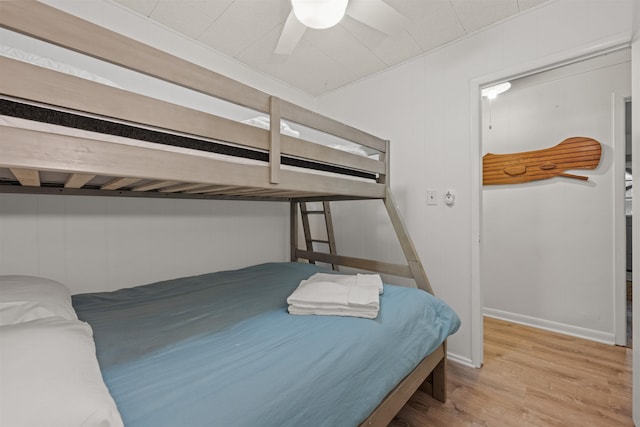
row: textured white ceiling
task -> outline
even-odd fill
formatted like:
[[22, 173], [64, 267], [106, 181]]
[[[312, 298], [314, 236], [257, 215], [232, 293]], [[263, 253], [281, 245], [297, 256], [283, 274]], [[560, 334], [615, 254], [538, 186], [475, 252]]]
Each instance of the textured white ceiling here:
[[549, 0], [384, 0], [407, 18], [404, 29], [389, 36], [352, 18], [348, 15], [335, 27], [323, 30], [308, 29], [291, 55], [285, 56], [273, 53], [285, 21], [291, 9], [290, 0], [114, 0], [119, 3], [160, 23], [242, 62], [253, 68], [290, 84], [314, 96], [330, 91], [410, 59]]

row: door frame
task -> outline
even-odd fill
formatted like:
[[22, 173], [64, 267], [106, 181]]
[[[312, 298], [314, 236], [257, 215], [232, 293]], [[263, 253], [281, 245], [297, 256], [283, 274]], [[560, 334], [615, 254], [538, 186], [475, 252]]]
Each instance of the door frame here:
[[[492, 73], [472, 79], [469, 84], [470, 114], [470, 130], [471, 182], [470, 195], [471, 201], [471, 240], [470, 244], [471, 260], [471, 361], [472, 365], [478, 368], [482, 366], [483, 360], [483, 312], [481, 267], [482, 245], [481, 227], [482, 223], [482, 169], [481, 88], [494, 83], [516, 79], [608, 53], [630, 47], [631, 43], [627, 36], [615, 36], [602, 41], [594, 45], [589, 45], [546, 57], [508, 69]], [[616, 251], [620, 242], [616, 239]]]
[[614, 325], [615, 345], [627, 346], [626, 332], [627, 328], [626, 308], [627, 304], [626, 299], [626, 228], [625, 201], [625, 188], [624, 184], [626, 164], [625, 117], [625, 102], [631, 98], [631, 93], [626, 94], [612, 93], [612, 107], [614, 160], [613, 164], [614, 172], [614, 201], [615, 205], [614, 212], [615, 223], [614, 228], [615, 259], [614, 282]]

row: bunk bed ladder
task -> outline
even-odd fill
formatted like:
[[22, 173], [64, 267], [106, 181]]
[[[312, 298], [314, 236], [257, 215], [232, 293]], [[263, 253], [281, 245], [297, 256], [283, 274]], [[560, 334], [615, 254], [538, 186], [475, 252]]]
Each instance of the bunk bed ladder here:
[[[304, 232], [306, 247], [308, 251], [313, 252], [314, 250], [314, 242], [328, 246], [330, 255], [337, 255], [332, 219], [330, 205], [330, 201], [322, 201], [322, 209], [320, 209], [309, 207], [308, 202], [301, 201], [299, 203], [302, 223]], [[312, 228], [309, 221], [309, 215], [323, 215], [325, 225], [327, 238], [325, 239], [314, 238], [312, 235]], [[332, 268], [335, 272], [339, 270], [338, 264], [332, 264]], [[315, 264], [315, 261], [309, 261]]]
[[[334, 270], [341, 266], [387, 274], [395, 276], [410, 278], [416, 282], [417, 287], [430, 293], [434, 294], [426, 273], [410, 236], [397, 208], [390, 189], [386, 188], [386, 198], [381, 199], [384, 204], [406, 260], [406, 264], [398, 264], [338, 255], [336, 249], [329, 201], [323, 201], [323, 210], [310, 210], [305, 200], [292, 200], [290, 204], [290, 258], [293, 262], [304, 259], [311, 263], [320, 262], [332, 264]], [[309, 215], [323, 214], [327, 228], [328, 240], [315, 239], [311, 237], [313, 227], [309, 221]], [[298, 229], [299, 225], [298, 212], [301, 212], [302, 226], [304, 231], [306, 247], [304, 251], [298, 248]], [[329, 245], [330, 252], [314, 251], [314, 243], [324, 243]]]

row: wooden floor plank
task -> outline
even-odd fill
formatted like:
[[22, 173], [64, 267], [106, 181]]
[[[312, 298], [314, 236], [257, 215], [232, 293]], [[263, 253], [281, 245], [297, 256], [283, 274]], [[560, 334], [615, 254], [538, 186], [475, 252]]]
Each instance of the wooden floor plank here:
[[444, 405], [421, 391], [416, 392], [388, 427], [528, 426], [545, 427], [588, 426], [592, 427], [633, 426], [631, 376], [632, 354], [631, 349], [603, 344], [489, 318], [485, 318], [484, 363], [482, 369], [474, 369], [449, 361], [448, 366], [448, 401]]

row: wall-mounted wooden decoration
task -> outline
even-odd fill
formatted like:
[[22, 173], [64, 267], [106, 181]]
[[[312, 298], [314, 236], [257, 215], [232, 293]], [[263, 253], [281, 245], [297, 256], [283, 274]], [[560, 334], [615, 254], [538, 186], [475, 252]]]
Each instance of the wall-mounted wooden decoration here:
[[601, 156], [601, 144], [592, 138], [580, 137], [573, 137], [564, 140], [556, 146], [540, 150], [526, 152], [505, 154], [495, 154], [487, 153], [483, 158], [483, 185], [514, 184], [546, 179], [558, 176], [583, 180], [588, 180], [589, 177], [565, 173], [566, 170], [585, 169], [594, 169], [598, 166]]

